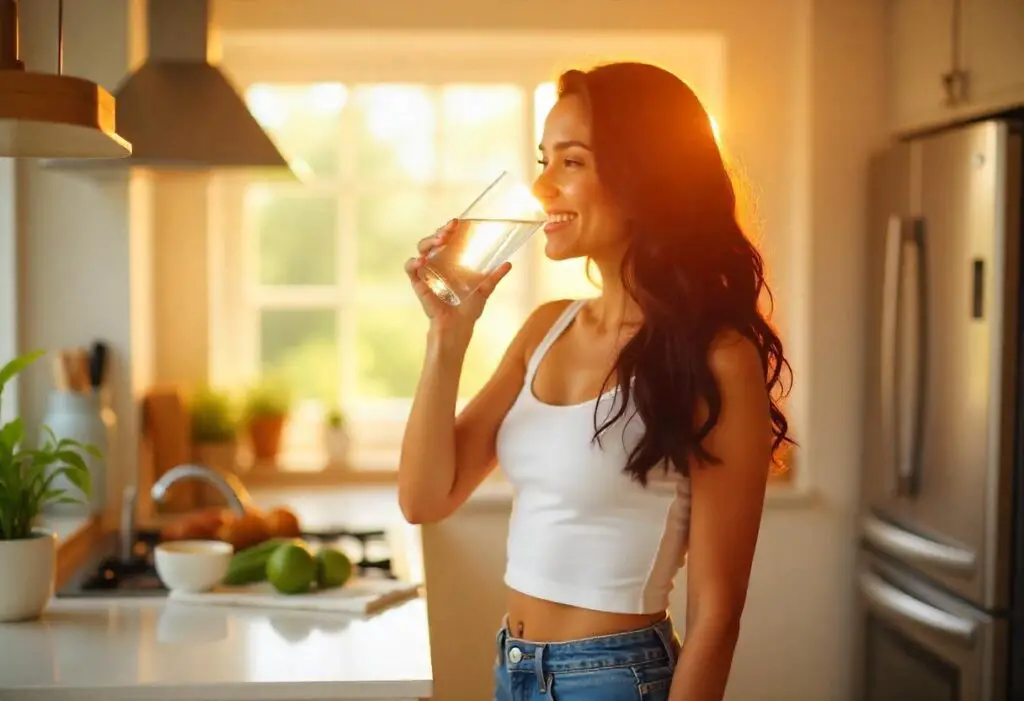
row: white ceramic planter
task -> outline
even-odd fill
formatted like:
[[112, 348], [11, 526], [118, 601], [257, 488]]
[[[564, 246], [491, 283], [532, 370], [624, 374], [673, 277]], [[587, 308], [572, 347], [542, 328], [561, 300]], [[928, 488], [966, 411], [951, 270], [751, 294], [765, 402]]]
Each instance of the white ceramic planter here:
[[36, 530], [31, 538], [15, 540], [0, 540], [0, 622], [26, 620], [38, 617], [46, 607], [53, 594], [56, 562], [56, 534]]
[[322, 435], [324, 448], [327, 458], [328, 466], [334, 468], [340, 468], [348, 464], [350, 442], [347, 428], [343, 427], [337, 427], [325, 426]]

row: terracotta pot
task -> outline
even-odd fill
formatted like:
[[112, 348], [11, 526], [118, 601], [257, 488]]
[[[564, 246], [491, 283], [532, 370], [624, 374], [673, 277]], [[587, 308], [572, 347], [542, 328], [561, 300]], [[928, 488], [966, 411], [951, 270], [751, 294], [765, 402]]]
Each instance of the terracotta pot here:
[[30, 538], [0, 541], [0, 622], [30, 620], [40, 616], [53, 595], [55, 586], [56, 554], [56, 537], [54, 533], [35, 530]]
[[239, 462], [237, 458], [237, 442], [233, 440], [216, 442], [200, 442], [194, 443], [192, 448], [194, 461], [200, 464], [222, 472], [233, 473], [239, 472]]
[[286, 418], [284, 414], [274, 416], [258, 416], [251, 419], [249, 423], [249, 433], [255, 462], [269, 462], [274, 460], [279, 452], [284, 425]]
[[[238, 448], [237, 441], [231, 440], [227, 441], [193, 443], [192, 448], [193, 459], [195, 463], [208, 467], [222, 474], [238, 474], [243, 472], [238, 459]], [[204, 506], [220, 505], [224, 503], [224, 497], [215, 487], [204, 482], [197, 482], [195, 486], [197, 506]]]

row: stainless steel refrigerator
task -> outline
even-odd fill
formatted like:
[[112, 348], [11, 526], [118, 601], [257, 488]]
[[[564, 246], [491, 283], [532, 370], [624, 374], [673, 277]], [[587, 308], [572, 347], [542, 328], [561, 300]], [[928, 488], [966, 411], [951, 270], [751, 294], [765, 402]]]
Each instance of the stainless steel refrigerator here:
[[899, 143], [873, 160], [870, 179], [869, 260], [869, 322], [865, 331], [867, 383], [856, 573], [855, 698], [872, 701], [1024, 701], [1024, 501], [1022, 479], [1022, 441], [1021, 283], [1020, 279], [1022, 127], [1012, 120], [991, 120], [964, 125]]

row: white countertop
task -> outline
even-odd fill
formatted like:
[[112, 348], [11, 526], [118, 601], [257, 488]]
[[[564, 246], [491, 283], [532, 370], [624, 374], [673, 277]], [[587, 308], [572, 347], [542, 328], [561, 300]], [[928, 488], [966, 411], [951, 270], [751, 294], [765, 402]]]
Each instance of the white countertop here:
[[321, 699], [385, 699], [401, 701], [431, 697], [432, 673], [425, 599], [414, 599], [367, 617], [346, 614], [230, 607], [192, 606], [159, 598], [126, 599], [54, 599], [41, 618], [30, 622], [0, 624], [0, 698], [4, 701], [315, 701]]
[[[231, 607], [194, 606], [159, 598], [53, 598], [40, 620], [0, 625], [0, 701], [315, 701], [319, 699], [384, 699], [402, 701], [431, 697], [432, 675], [426, 606], [423, 598], [403, 603], [368, 618], [346, 614]], [[400, 514], [395, 487], [285, 488], [250, 490], [259, 507], [287, 506], [297, 512], [305, 528], [383, 528], [388, 531], [397, 573], [403, 579], [424, 581], [419, 527], [406, 523]], [[485, 483], [463, 508], [508, 508], [512, 500], [507, 483]], [[49, 515], [42, 525], [64, 542], [89, 523], [89, 518]]]

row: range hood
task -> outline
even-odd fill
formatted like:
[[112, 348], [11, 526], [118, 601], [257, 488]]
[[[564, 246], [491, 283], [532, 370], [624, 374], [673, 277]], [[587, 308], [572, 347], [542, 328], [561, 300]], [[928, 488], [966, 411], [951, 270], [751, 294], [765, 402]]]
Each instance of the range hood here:
[[64, 167], [119, 169], [137, 167], [155, 170], [190, 171], [229, 168], [269, 169], [287, 177], [291, 175], [288, 162], [248, 109], [244, 101], [228, 79], [212, 62], [211, 40], [215, 31], [211, 15], [211, 0], [147, 0], [148, 59], [115, 89], [118, 132], [132, 144], [132, 154], [129, 158], [102, 160], [50, 159], [49, 165]]
[[62, 2], [58, 7], [58, 30], [55, 43], [58, 57], [57, 74], [46, 74], [27, 71], [19, 55], [19, 15], [18, 0], [0, 0], [0, 157], [44, 159], [57, 157], [94, 158], [123, 158], [131, 153], [131, 147], [115, 130], [115, 99], [100, 86], [88, 80], [64, 75], [62, 62], [63, 20]]

